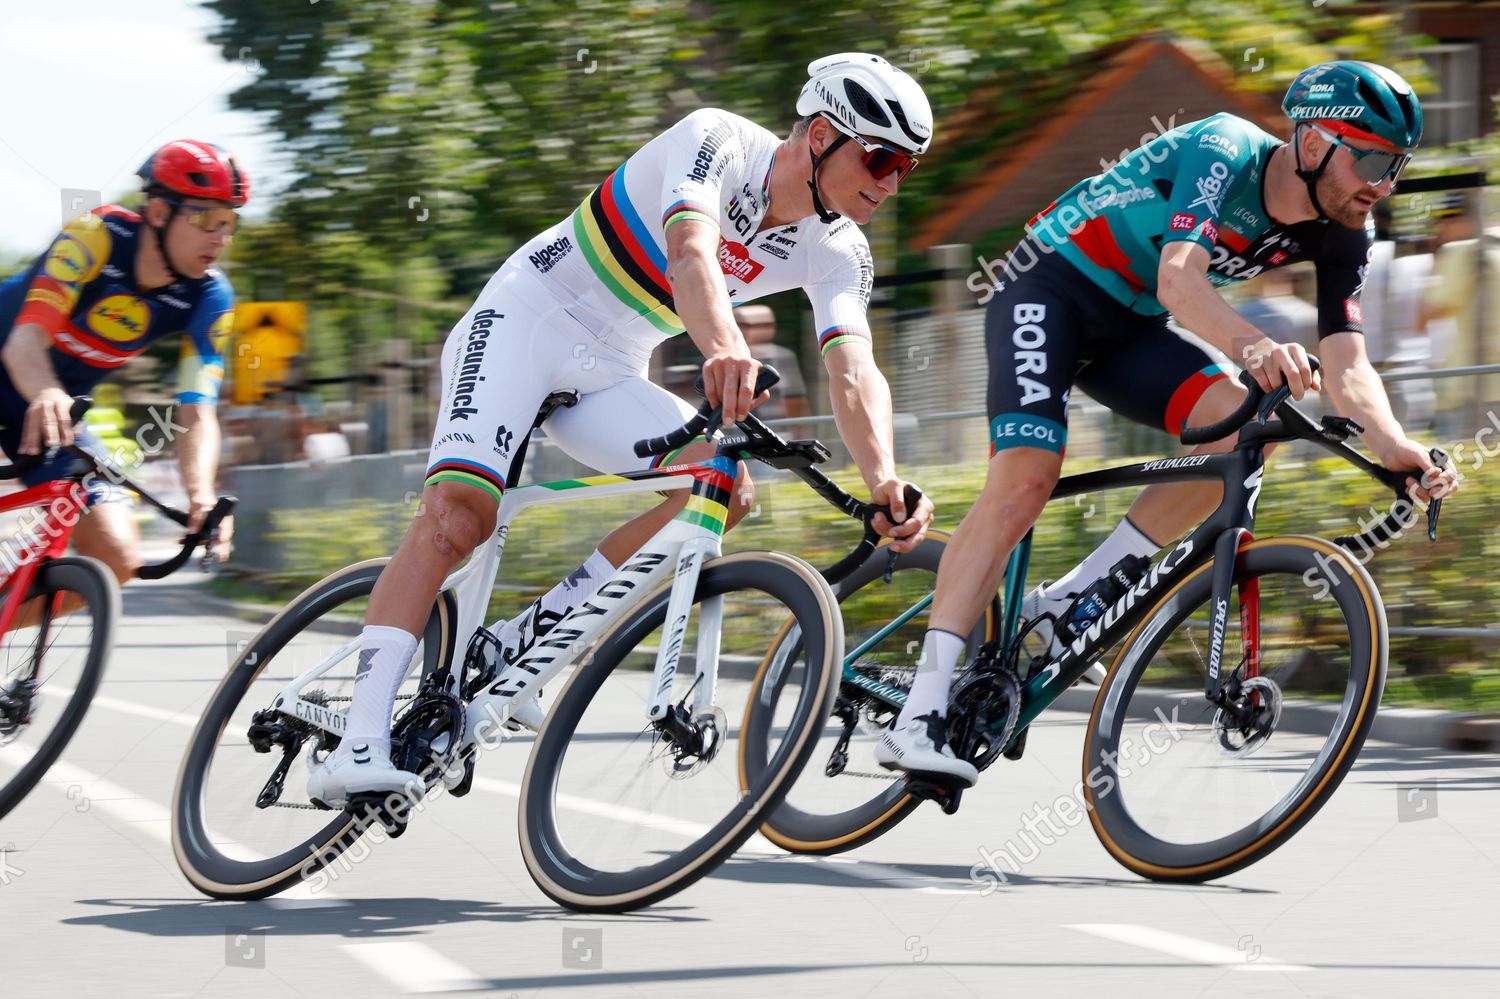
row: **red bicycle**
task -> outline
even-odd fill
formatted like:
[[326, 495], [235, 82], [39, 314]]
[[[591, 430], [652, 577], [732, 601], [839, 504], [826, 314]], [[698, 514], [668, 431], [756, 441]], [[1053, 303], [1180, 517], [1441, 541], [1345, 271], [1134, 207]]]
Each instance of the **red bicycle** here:
[[[0, 542], [0, 818], [17, 805], [53, 764], [77, 730], [98, 687], [120, 609], [119, 587], [112, 573], [96, 559], [64, 555], [73, 530], [87, 506], [87, 479], [99, 478], [129, 489], [174, 522], [186, 526], [189, 515], [161, 502], [113, 466], [79, 446], [56, 449], [74, 458], [64, 478], [44, 482], [0, 499], [0, 513], [23, 511], [19, 531]], [[158, 580], [183, 566], [200, 545], [206, 544], [235, 505], [233, 497], [221, 497], [200, 529], [184, 538], [179, 551], [165, 561], [141, 567], [138, 577]], [[15, 479], [47, 459], [38, 456], [0, 468], [0, 480]], [[82, 398], [72, 412], [76, 421], [88, 405]]]

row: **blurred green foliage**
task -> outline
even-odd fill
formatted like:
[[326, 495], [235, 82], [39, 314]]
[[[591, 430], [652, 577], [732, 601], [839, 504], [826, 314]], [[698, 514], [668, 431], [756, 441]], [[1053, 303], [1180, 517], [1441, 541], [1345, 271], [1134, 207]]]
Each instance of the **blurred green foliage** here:
[[[1419, 527], [1366, 563], [1383, 594], [1390, 626], [1497, 627], [1495, 608], [1500, 605], [1500, 577], [1477, 568], [1500, 558], [1500, 536], [1493, 525], [1494, 470], [1460, 459], [1465, 489], [1445, 504], [1438, 543], [1429, 543]], [[282, 602], [328, 573], [352, 561], [391, 554], [411, 509], [365, 502], [334, 509], [285, 510], [276, 514], [276, 541], [285, 547], [288, 570], [273, 577], [226, 583], [226, 593]], [[515, 521], [489, 618], [513, 615], [583, 561], [608, 529], [653, 505], [651, 496], [588, 501], [532, 508]], [[1297, 533], [1330, 537], [1357, 531], [1356, 522], [1388, 509], [1390, 497], [1347, 463], [1300, 446], [1270, 460], [1259, 512], [1258, 536]], [[1500, 710], [1500, 667], [1494, 660], [1495, 641], [1398, 635], [1392, 637], [1386, 703]], [[854, 524], [792, 478], [771, 477], [763, 468], [757, 475], [757, 508], [725, 540], [725, 550], [768, 549], [789, 551], [824, 567], [846, 554], [859, 536]], [[1030, 580], [1059, 577], [1106, 537], [1127, 509], [1135, 491], [1119, 490], [1054, 502], [1037, 526]], [[982, 464], [914, 468], [911, 473], [938, 502], [938, 524], [951, 530], [977, 495], [985, 476]], [[1069, 460], [1068, 474], [1123, 461]], [[838, 482], [857, 483], [857, 471], [831, 473]]]
[[[231, 106], [260, 113], [282, 140], [294, 180], [277, 202], [270, 224], [248, 227], [235, 248], [233, 277], [243, 299], [308, 299], [314, 308], [309, 352], [317, 375], [369, 363], [368, 344], [398, 334], [423, 342], [438, 339], [511, 249], [571, 211], [601, 179], [646, 140], [698, 106], [723, 106], [784, 134], [795, 119], [794, 104], [809, 60], [841, 50], [875, 50], [914, 73], [927, 89], [939, 122], [936, 145], [896, 201], [895, 234], [914, 230], [961, 178], [992, 161], [1086, 77], [1090, 53], [1150, 30], [1175, 34], [1217, 51], [1232, 65], [1249, 44], [1276, 50], [1269, 71], [1239, 77], [1244, 86], [1275, 92], [1303, 65], [1339, 54], [1384, 59], [1420, 75], [1420, 66], [1394, 59], [1402, 39], [1392, 17], [1343, 15], [1335, 5], [1310, 8], [1304, 0], [992, 0], [913, 0], [900, 4], [852, 0], [827, 8], [676, 0], [496, 2], [492, 0], [363, 0], [359, 4], [292, 0], [209, 0], [204, 5], [224, 19], [211, 38], [228, 58], [260, 67], [231, 98]], [[945, 143], [943, 123], [965, 108], [985, 124]]]

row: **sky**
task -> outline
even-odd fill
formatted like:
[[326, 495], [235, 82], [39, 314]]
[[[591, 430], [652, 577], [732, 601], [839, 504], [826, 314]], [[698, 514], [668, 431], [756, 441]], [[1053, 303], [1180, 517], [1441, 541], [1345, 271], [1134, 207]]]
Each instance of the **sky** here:
[[262, 128], [260, 115], [228, 110], [228, 97], [255, 69], [252, 53], [246, 62], [226, 61], [206, 39], [218, 18], [192, 0], [70, 0], [66, 3], [0, 3], [0, 260], [42, 253], [64, 219], [64, 189], [102, 192], [105, 202], [139, 185], [133, 173], [156, 146], [177, 138], [199, 138], [231, 148], [252, 178], [251, 216], [263, 215], [273, 199], [265, 196], [285, 181], [285, 167], [275, 154], [275, 136]]

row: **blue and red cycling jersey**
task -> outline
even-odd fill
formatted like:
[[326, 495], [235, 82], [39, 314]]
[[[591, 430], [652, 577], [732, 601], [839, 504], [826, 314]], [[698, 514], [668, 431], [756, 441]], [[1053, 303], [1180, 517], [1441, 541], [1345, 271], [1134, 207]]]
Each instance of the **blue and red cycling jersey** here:
[[[109, 204], [71, 221], [29, 268], [0, 285], [0, 347], [17, 326], [33, 323], [45, 328], [53, 340], [49, 355], [59, 381], [69, 394], [87, 394], [111, 372], [164, 336], [186, 333], [178, 369], [178, 402], [215, 404], [223, 374], [222, 345], [233, 324], [233, 292], [226, 277], [212, 269], [203, 278], [182, 280], [142, 293], [135, 283], [136, 256], [144, 222], [137, 213]], [[0, 424], [18, 425], [27, 405], [0, 363]]]

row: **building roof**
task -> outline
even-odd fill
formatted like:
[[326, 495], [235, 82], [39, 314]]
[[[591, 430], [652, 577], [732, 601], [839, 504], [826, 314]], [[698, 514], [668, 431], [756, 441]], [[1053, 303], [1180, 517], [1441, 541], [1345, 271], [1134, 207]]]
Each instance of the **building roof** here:
[[[1229, 68], [1203, 44], [1154, 33], [1107, 46], [1085, 56], [1070, 68], [1080, 81], [1040, 113], [1031, 112], [1038, 124], [1006, 140], [983, 160], [983, 164], [955, 186], [942, 207], [920, 227], [914, 242], [917, 249], [953, 242], [973, 242], [993, 230], [1025, 221], [1076, 181], [1107, 168], [1108, 163], [1172, 127], [1224, 110], [1242, 116], [1279, 135], [1287, 126], [1274, 99], [1237, 88]], [[939, 126], [946, 147], [958, 148], [1007, 131], [1007, 123], [985, 113], [1001, 85], [993, 84], [978, 89], [967, 105]]]

